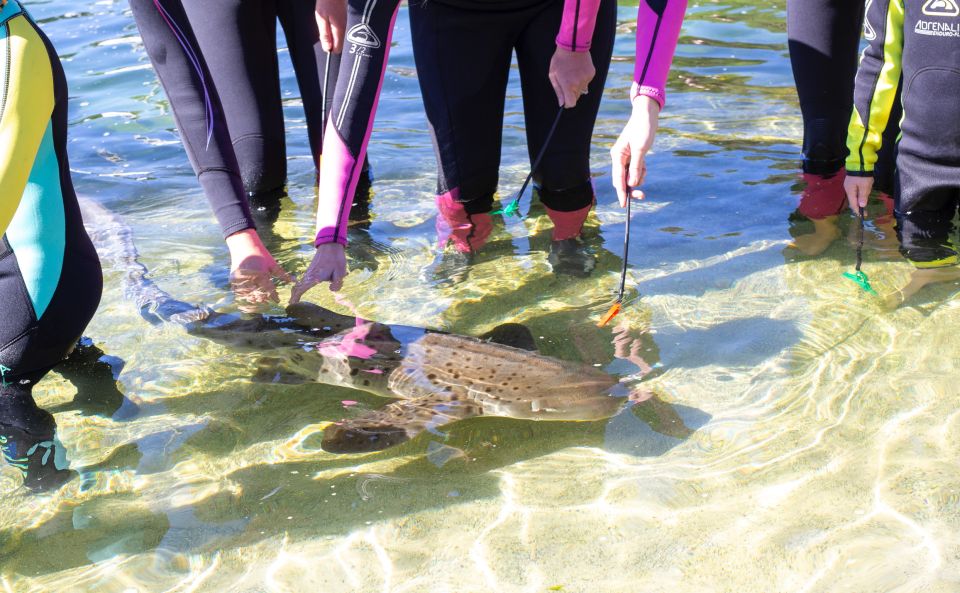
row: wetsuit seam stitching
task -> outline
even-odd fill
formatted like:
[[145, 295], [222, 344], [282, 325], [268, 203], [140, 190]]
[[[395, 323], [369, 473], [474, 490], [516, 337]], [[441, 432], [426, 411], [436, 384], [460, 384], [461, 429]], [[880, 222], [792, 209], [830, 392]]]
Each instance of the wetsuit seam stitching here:
[[[880, 68], [871, 85], [871, 90], [866, 107], [866, 120], [864, 123], [864, 132], [858, 150], [861, 171], [865, 171], [865, 160], [863, 152], [870, 130], [872, 105], [876, 92], [877, 87], [882, 76], [883, 70], [883, 66], [886, 56], [886, 43], [888, 34], [887, 27], [890, 11], [890, 7], [888, 2], [883, 21], [883, 30], [881, 50]], [[869, 15], [865, 14], [865, 20], [869, 18]]]
[[572, 39], [572, 43], [573, 51], [578, 51], [577, 37], [579, 21], [580, 0], [576, 0], [575, 8], [574, 13], [574, 19]]
[[659, 32], [663, 17], [663, 14], [658, 14], [657, 19], [652, 36], [651, 41], [642, 71], [641, 70], [641, 75], [637, 81], [640, 86], [644, 85], [646, 76], [657, 44]]
[[[334, 242], [339, 242], [339, 237], [342, 224], [342, 217], [344, 208], [348, 198], [350, 184], [349, 182], [343, 190], [340, 198], [336, 221], [334, 228], [334, 232], [332, 237]], [[349, 179], [352, 179], [355, 173], [357, 164], [360, 160], [355, 158], [352, 166], [351, 167]], [[340, 138], [341, 142], [344, 146], [348, 146], [339, 129], [334, 125], [334, 130]]]
[[904, 98], [907, 96], [912, 85], [918, 76], [923, 73], [931, 71], [945, 71], [953, 74], [960, 75], [960, 69], [952, 68], [942, 65], [937, 65], [933, 66], [926, 66], [913, 72], [910, 78], [902, 88], [902, 95]]
[[235, 145], [239, 142], [245, 140], [253, 138], [258, 139], [266, 139], [266, 135], [262, 133], [248, 133], [231, 139], [232, 144]]
[[0, 347], [0, 353], [6, 350], [29, 335], [36, 332], [39, 326], [39, 321], [35, 321], [29, 327], [13, 338], [5, 344]]
[[3, 39], [5, 47], [4, 80], [4, 84], [0, 98], [0, 121], [4, 117], [6, 105], [8, 97], [10, 81], [10, 76], [12, 69], [12, 52], [10, 40], [10, 30], [8, 21], [4, 21], [3, 26], [5, 35]]
[[[230, 174], [236, 175], [236, 171], [229, 167], [221, 167], [217, 166], [215, 167], [211, 167], [199, 168], [197, 171], [197, 177], [205, 173], [216, 172], [224, 172]], [[239, 177], [239, 175], [236, 176]]]

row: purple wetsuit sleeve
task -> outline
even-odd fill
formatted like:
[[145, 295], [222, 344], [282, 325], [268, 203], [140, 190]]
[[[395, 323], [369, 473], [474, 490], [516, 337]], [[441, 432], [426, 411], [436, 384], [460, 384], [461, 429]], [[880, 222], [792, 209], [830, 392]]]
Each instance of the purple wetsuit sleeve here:
[[349, 214], [362, 169], [385, 73], [392, 34], [400, 0], [348, 0], [347, 32], [333, 101], [325, 131], [320, 169], [319, 192], [315, 246], [336, 242], [346, 246]]
[[600, 4], [600, 0], [565, 0], [560, 30], [556, 40], [557, 45], [569, 51], [582, 52], [589, 51], [595, 27], [598, 11]]
[[631, 90], [631, 100], [641, 95], [653, 98], [662, 108], [665, 102], [665, 87], [668, 74], [678, 40], [688, 0], [641, 0], [639, 5], [636, 41], [636, 59], [634, 81]]

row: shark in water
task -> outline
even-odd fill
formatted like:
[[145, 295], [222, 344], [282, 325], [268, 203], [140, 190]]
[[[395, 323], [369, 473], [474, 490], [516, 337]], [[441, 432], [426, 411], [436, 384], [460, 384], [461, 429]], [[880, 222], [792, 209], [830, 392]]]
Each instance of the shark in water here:
[[397, 400], [381, 408], [327, 427], [320, 447], [329, 452], [350, 453], [382, 450], [411, 439], [418, 434], [473, 416], [495, 416], [540, 420], [599, 420], [615, 415], [631, 397], [630, 389], [616, 378], [589, 365], [552, 358], [538, 353], [531, 332], [519, 324], [505, 324], [478, 338], [456, 335], [413, 327], [383, 324], [339, 314], [314, 304], [302, 302], [287, 307], [287, 316], [225, 314], [174, 299], [147, 277], [145, 267], [140, 263], [130, 230], [118, 216], [93, 201], [81, 200], [83, 215], [101, 257], [123, 272], [126, 297], [136, 302], [142, 316], [155, 323], [163, 321], [179, 323], [192, 335], [200, 336], [241, 349], [269, 355], [262, 363], [267, 379], [279, 382], [315, 382], [358, 389]]

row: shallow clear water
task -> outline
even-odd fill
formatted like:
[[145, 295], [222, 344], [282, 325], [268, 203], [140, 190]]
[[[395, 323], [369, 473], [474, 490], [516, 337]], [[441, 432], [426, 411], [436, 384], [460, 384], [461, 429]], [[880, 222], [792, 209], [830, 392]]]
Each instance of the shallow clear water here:
[[[782, 1], [694, 3], [682, 37], [656, 152], [649, 160], [648, 200], [636, 208], [629, 285], [643, 295], [621, 314], [626, 348], [614, 347], [614, 331], [594, 328], [617, 288], [624, 216], [613, 204], [605, 153], [626, 117], [634, 7], [621, 7], [621, 35], [597, 132], [593, 162], [599, 205], [586, 236], [599, 261], [590, 279], [556, 278], [546, 260], [550, 229], [540, 209], [498, 225], [494, 242], [459, 284], [420, 279], [436, 258], [433, 218], [433, 157], [418, 94], [405, 15], [401, 16], [370, 155], [376, 172], [369, 240], [356, 243], [342, 303], [320, 289], [309, 296], [325, 306], [373, 319], [477, 335], [506, 320], [528, 324], [545, 354], [596, 365], [617, 376], [640, 376], [658, 400], [598, 422], [538, 422], [491, 418], [469, 419], [381, 453], [352, 456], [324, 453], [318, 439], [326, 424], [385, 404], [374, 395], [321, 385], [266, 385], [253, 382], [255, 358], [166, 327], [148, 326], [119, 292], [120, 274], [107, 266], [104, 304], [87, 332], [104, 351], [125, 363], [118, 381], [128, 401], [77, 403], [74, 387], [54, 373], [36, 391], [39, 404], [55, 412], [63, 452], [81, 476], [51, 495], [28, 495], [13, 467], [0, 468], [0, 585], [7, 591], [758, 591], [956, 591], [960, 586], [960, 414], [956, 413], [954, 330], [960, 318], [952, 285], [927, 290], [908, 307], [888, 315], [839, 275], [853, 267], [853, 226], [841, 219], [841, 238], [815, 259], [785, 248], [793, 236], [811, 232], [810, 223], [788, 221], [799, 200], [797, 161], [801, 128], [786, 51]], [[121, 214], [132, 225], [142, 257], [159, 284], [179, 298], [228, 309], [227, 254], [173, 129], [169, 108], [145, 57], [125, 2], [78, 3], [55, 0], [28, 4], [64, 58], [71, 89], [71, 158], [77, 190]], [[281, 262], [297, 273], [305, 268], [314, 207], [313, 170], [291, 69], [284, 65], [291, 193], [271, 239]], [[889, 226], [877, 225], [868, 229], [867, 269], [880, 292], [904, 283], [911, 269], [898, 258]], [[517, 81], [508, 96], [501, 191], [508, 196], [527, 172]]]

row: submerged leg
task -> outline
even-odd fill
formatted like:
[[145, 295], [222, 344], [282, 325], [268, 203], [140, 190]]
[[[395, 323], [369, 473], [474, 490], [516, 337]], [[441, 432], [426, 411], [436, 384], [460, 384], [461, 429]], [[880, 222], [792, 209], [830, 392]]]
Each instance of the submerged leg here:
[[124, 409], [122, 416], [127, 417], [135, 413], [137, 406], [128, 400], [120, 390], [116, 380], [124, 361], [108, 356], [88, 338], [83, 338], [69, 356], [54, 369], [76, 387], [77, 393], [73, 401], [63, 407], [73, 410], [78, 410], [85, 415], [118, 416], [117, 412]]
[[900, 155], [897, 187], [898, 193], [896, 201], [897, 231], [902, 253], [916, 268], [908, 285], [883, 297], [884, 306], [889, 309], [897, 308], [924, 287], [930, 284], [950, 282], [960, 279], [960, 269], [956, 268], [960, 260], [954, 240], [956, 229], [954, 222], [960, 197], [960, 188], [942, 187], [928, 188], [929, 183], [938, 183], [926, 170], [923, 163], [914, 158]]
[[528, 153], [532, 163], [543, 149], [543, 157], [533, 175], [537, 194], [554, 226], [549, 261], [555, 273], [582, 277], [589, 276], [597, 264], [595, 258], [579, 241], [580, 233], [595, 200], [589, 165], [592, 137], [613, 49], [616, 31], [616, 1], [602, 0], [598, 10], [596, 24], [589, 50], [596, 72], [586, 95], [579, 98], [576, 107], [564, 111], [552, 136], [546, 145], [556, 115], [557, 99], [548, 75], [553, 54], [556, 50], [555, 33], [559, 29], [563, 15], [563, 3], [556, 3], [535, 15], [517, 42], [516, 50], [522, 88]]
[[886, 309], [891, 310], [896, 309], [927, 285], [934, 284], [960, 281], [960, 268], [953, 265], [948, 267], [934, 268], [919, 268], [914, 271], [908, 284], [888, 294], [883, 296], [883, 304]]
[[12, 388], [0, 388], [0, 455], [6, 463], [18, 469], [23, 476], [24, 487], [35, 492], [57, 489], [75, 476], [76, 472], [69, 470], [62, 446], [56, 439], [56, 424], [52, 415], [48, 412], [39, 408], [32, 399], [30, 387]]

